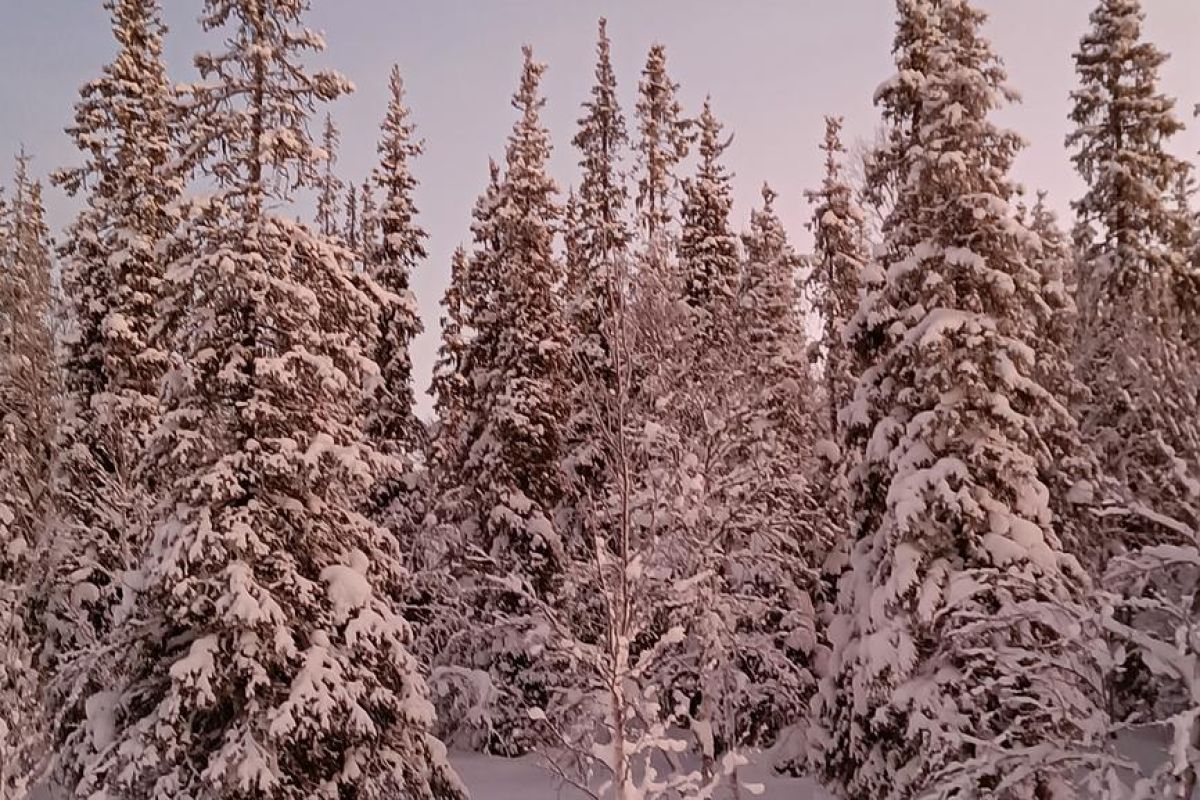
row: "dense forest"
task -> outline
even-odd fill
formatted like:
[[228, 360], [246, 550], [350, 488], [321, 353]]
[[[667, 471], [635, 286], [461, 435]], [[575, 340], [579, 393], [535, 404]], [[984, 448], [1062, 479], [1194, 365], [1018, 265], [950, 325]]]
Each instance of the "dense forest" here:
[[[1200, 759], [1200, 226], [1194, 207], [1194, 165], [1170, 150], [1186, 114], [1157, 85], [1166, 54], [1144, 38], [1140, 0], [1097, 0], [1077, 51], [1068, 151], [1086, 187], [1063, 224], [1043, 193], [1010, 177], [1024, 140], [994, 119], [1016, 96], [972, 0], [895, 0], [894, 74], [876, 92], [880, 134], [859, 149], [831, 114], [823, 141], [797, 144], [797, 156], [824, 160], [825, 180], [808, 188], [812, 253], [794, 250], [767, 185], [745, 231], [734, 230], [727, 132], [714, 101], [684, 109], [662, 45], [649, 50], [631, 109], [621, 109], [605, 21], [599, 23], [592, 88], [568, 141], [556, 142], [542, 120], [544, 66], [525, 48], [510, 132], [462, 223], [470, 237], [449, 265], [429, 264], [413, 165], [424, 147], [397, 67], [379, 129], [376, 167], [365, 180], [338, 174], [338, 123], [321, 108], [353, 88], [342, 75], [309, 67], [326, 42], [304, 24], [307, 0], [204, 0], [202, 23], [214, 49], [195, 56], [196, 81], [178, 85], [165, 69], [160, 0], [108, 0], [115, 55], [65, 112], [78, 161], [47, 176], [81, 208], [65, 231], [47, 229], [42, 184], [21, 153], [0, 214], [0, 798], [124, 800], [467, 800], [453, 754], [540, 755], [559, 779], [596, 800], [750, 797], [739, 770], [766, 757], [780, 773], [810, 776], [842, 800], [1191, 800]], [[440, 324], [432, 422], [416, 415], [412, 341]], [[450, 269], [440, 320], [421, 320], [410, 286], [414, 271]], [[557, 186], [546, 165], [556, 143], [578, 157], [573, 189]], [[1162, 757], [1148, 768], [1124, 750], [1131, 736], [1160, 741]]]

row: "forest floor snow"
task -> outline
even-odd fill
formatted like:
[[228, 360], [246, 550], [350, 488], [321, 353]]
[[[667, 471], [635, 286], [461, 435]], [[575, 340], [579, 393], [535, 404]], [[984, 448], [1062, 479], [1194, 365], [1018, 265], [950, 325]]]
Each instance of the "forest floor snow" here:
[[[545, 762], [534, 756], [512, 759], [458, 752], [451, 754], [451, 760], [457, 772], [470, 791], [472, 800], [591, 800], [588, 796], [569, 786], [564, 786], [560, 779], [545, 766]], [[824, 792], [811, 780], [775, 775], [767, 763], [757, 764], [753, 763], [739, 770], [740, 784], [762, 784], [764, 791], [757, 796], [744, 788], [738, 796], [744, 800], [831, 800], [831, 796]], [[735, 796], [726, 788], [715, 796], [720, 800], [727, 800]]]

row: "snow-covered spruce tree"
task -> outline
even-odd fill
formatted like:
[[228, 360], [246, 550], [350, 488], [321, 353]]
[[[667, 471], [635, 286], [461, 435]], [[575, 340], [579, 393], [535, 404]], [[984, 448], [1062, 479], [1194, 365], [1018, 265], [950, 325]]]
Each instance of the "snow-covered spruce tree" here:
[[21, 797], [37, 763], [44, 755], [43, 725], [38, 701], [41, 679], [36, 657], [43, 626], [28, 602], [35, 581], [34, 560], [50, 518], [49, 481], [53, 454], [58, 388], [51, 320], [51, 254], [39, 184], [28, 176], [28, 158], [22, 153], [18, 160], [12, 206], [0, 205], [0, 442], [5, 456], [0, 466], [0, 640], [4, 643], [0, 650], [0, 797]]
[[473, 251], [459, 248], [451, 262], [451, 280], [443, 299], [442, 340], [434, 370], [433, 391], [437, 418], [429, 446], [431, 501], [424, 527], [428, 545], [441, 553], [440, 560], [427, 553], [427, 577], [437, 580], [433, 565], [439, 561], [449, 579], [442, 583], [439, 612], [418, 629], [417, 651], [430, 660], [432, 685], [442, 724], [441, 737], [464, 747], [505, 749], [505, 744], [492, 733], [492, 719], [503, 699], [490, 676], [490, 643], [480, 633], [488, 624], [480, 621], [489, 594], [478, 590], [470, 544], [478, 539], [483, 512], [476, 474], [467, 471], [466, 464], [483, 431], [482, 390], [496, 352], [497, 325], [493, 324], [494, 296], [500, 247], [498, 226], [502, 177], [497, 163], [489, 161], [489, 182], [473, 208]]
[[[690, 122], [682, 116], [682, 109], [676, 97], [678, 85], [671, 80], [667, 71], [666, 51], [664, 45], [656, 44], [650, 49], [638, 88], [638, 99], [635, 107], [638, 131], [636, 146], [638, 166], [638, 189], [635, 202], [638, 231], [643, 241], [643, 268], [662, 271], [667, 263], [671, 227], [675, 216], [673, 195], [677, 180], [675, 171], [690, 150]], [[668, 275], [662, 274], [659, 279], [666, 279]]]
[[[411, 171], [410, 161], [421, 153], [421, 143], [414, 138], [414, 131], [404, 99], [403, 81], [398, 66], [393, 66], [389, 80], [389, 99], [378, 148], [380, 160], [370, 179], [382, 198], [374, 215], [380, 239], [366, 262], [366, 273], [387, 292], [382, 301], [384, 309], [379, 325], [381, 335], [374, 356], [380, 370], [368, 419], [367, 435], [379, 451], [393, 458], [411, 457], [424, 441], [423, 427], [415, 415], [411, 355], [410, 350], [413, 339], [423, 330], [410, 286], [412, 271], [426, 256], [424, 244], [426, 234], [417, 222], [417, 211], [413, 196], [417, 182]], [[396, 483], [402, 478], [394, 474], [379, 487], [376, 501], [382, 508], [401, 490]]]
[[483, 637], [484, 659], [496, 685], [510, 697], [499, 709], [489, 747], [512, 753], [530, 745], [531, 727], [524, 708], [541, 704], [554, 671], [537, 657], [541, 632], [523, 595], [551, 598], [562, 574], [563, 545], [551, 518], [565, 490], [560, 468], [568, 393], [566, 379], [567, 331], [560, 299], [555, 293], [563, 272], [553, 248], [553, 234], [560, 212], [555, 199], [557, 188], [546, 172], [551, 143], [539, 116], [544, 103], [538, 88], [544, 68], [526, 47], [524, 69], [513, 103], [520, 116], [508, 141], [506, 169], [492, 208], [482, 210], [493, 218], [477, 219], [477, 238], [494, 239], [479, 260], [493, 262], [469, 269], [477, 343], [486, 349], [481, 363], [471, 365], [477, 410], [464, 469], [475, 502], [474, 517], [463, 530], [463, 538], [478, 558], [480, 619], [473, 635]]
[[979, 30], [986, 17], [965, 0], [900, 0], [895, 54], [898, 71], [876, 94], [892, 134], [879, 162], [894, 171], [899, 192], [886, 225], [885, 284], [870, 293], [857, 313], [858, 342], [875, 360], [860, 378], [847, 422], [864, 455], [853, 484], [856, 541], [830, 635], [835, 653], [817, 707], [824, 724], [813, 758], [832, 788], [845, 798], [1039, 798], [1065, 796], [1095, 714], [1077, 643], [1085, 575], [1074, 558], [1062, 552], [1040, 467], [1048, 456], [1042, 407], [1054, 398], [1035, 378], [1041, 279], [1027, 257], [1031, 233], [1016, 219], [1009, 170], [1022, 140], [991, 122], [991, 113], [1012, 98], [1002, 66]]
[[318, 232], [328, 238], [336, 237], [340, 232], [338, 228], [338, 207], [345, 184], [336, 174], [336, 167], [338, 160], [337, 150], [340, 144], [340, 131], [334, 122], [331, 114], [327, 113], [324, 119], [324, 125], [322, 134], [320, 159], [323, 165], [315, 187], [317, 191], [316, 210], [314, 220]]
[[358, 199], [358, 189], [353, 183], [346, 188], [346, 194], [342, 234], [346, 245], [350, 250], [357, 253], [361, 251]]
[[451, 283], [444, 299], [447, 316], [442, 326], [443, 339], [435, 372], [435, 408], [439, 422], [433, 437], [431, 468], [439, 499], [439, 517], [445, 521], [463, 521], [477, 511], [469, 497], [470, 476], [465, 473], [465, 465], [473, 443], [481, 434], [483, 423], [480, 404], [481, 390], [494, 358], [498, 327], [495, 323], [493, 297], [497, 284], [497, 273], [501, 244], [499, 236], [499, 211], [501, 200], [501, 171], [496, 161], [489, 161], [489, 178], [487, 186], [475, 203], [471, 227], [474, 249], [452, 259]]
[[734, 322], [740, 272], [738, 241], [731, 228], [732, 191], [730, 174], [720, 160], [730, 141], [721, 141], [721, 125], [713, 113], [710, 100], [706, 99], [698, 121], [699, 133], [698, 151], [700, 159], [696, 174], [683, 182], [684, 197], [681, 208], [682, 227], [677, 245], [682, 296], [694, 317], [694, 332], [712, 345], [729, 339]]
[[182, 318], [165, 384], [163, 421], [150, 443], [149, 464], [159, 479], [154, 534], [139, 566], [144, 582], [127, 638], [128, 674], [112, 714], [93, 725], [103, 750], [75, 793], [120, 798], [262, 798], [361, 797], [460, 798], [465, 794], [428, 730], [433, 716], [415, 660], [408, 652], [409, 628], [393, 608], [395, 587], [402, 577], [395, 539], [356, 512], [373, 472], [374, 453], [362, 440], [362, 374], [380, 311], [367, 280], [353, 275], [347, 250], [266, 209], [287, 198], [286, 186], [312, 187], [319, 173], [319, 152], [306, 131], [314, 106], [349, 90], [337, 73], [306, 71], [299, 61], [324, 46], [321, 38], [301, 26], [306, 4], [298, 0], [209, 0], [201, 21], [206, 30], [224, 32], [226, 48], [196, 57], [202, 82], [187, 89], [187, 124], [197, 137], [198, 166], [215, 191], [187, 201], [175, 239], [179, 255], [168, 268], [164, 310]]
[[[808, 360], [808, 347], [796, 282], [801, 260], [792, 248], [774, 206], [775, 192], [764, 186], [762, 207], [752, 211], [750, 231], [742, 237], [745, 255], [734, 315], [736, 330], [728, 345], [703, 343], [698, 364], [731, 400], [725, 409], [713, 402], [701, 415], [721, 420], [714, 428], [714, 443], [723, 446], [726, 465], [705, 480], [723, 508], [716, 518], [724, 559], [713, 563], [722, 579], [719, 607], [732, 629], [723, 633], [728, 653], [724, 686], [715, 682], [703, 691], [708, 695], [722, 694], [723, 718], [716, 727], [717, 744], [729, 748], [770, 745], [783, 727], [800, 721], [816, 683], [812, 668], [820, 650], [814, 614], [817, 568], [830, 546], [833, 534], [825, 511], [820, 508], [814, 473], [813, 445], [819, 426], [818, 398]], [[721, 628], [709, 625], [711, 643]]]
[[359, 217], [359, 256], [361, 260], [365, 261], [374, 257], [374, 252], [379, 247], [377, 208], [370, 178], [362, 183], [359, 193], [360, 212]]
[[1178, 242], [1178, 228], [1186, 223], [1171, 197], [1188, 166], [1167, 152], [1164, 145], [1182, 126], [1174, 115], [1174, 101], [1158, 91], [1158, 73], [1167, 56], [1142, 37], [1143, 12], [1139, 0], [1101, 0], [1091, 16], [1091, 26], [1074, 58], [1081, 86], [1074, 92], [1071, 120], [1077, 126], [1066, 141], [1075, 151], [1073, 161], [1089, 188], [1073, 205], [1078, 221], [1075, 238], [1080, 260], [1078, 269], [1080, 322], [1075, 366], [1091, 394], [1078, 410], [1082, 429], [1107, 471], [1121, 486], [1128, 512], [1112, 549], [1174, 539], [1171, 527], [1154, 523], [1152, 515], [1165, 515], [1193, 529], [1200, 526], [1200, 416], [1195, 380], [1196, 350], [1188, 345], [1176, 289], [1190, 268]]
[[[1200, 677], [1195, 668], [1200, 653], [1200, 594], [1195, 590], [1200, 580], [1200, 547], [1195, 539], [1186, 545], [1154, 545], [1112, 559], [1105, 576], [1100, 616], [1104, 629], [1125, 648], [1139, 654], [1160, 682], [1170, 685], [1184, 700], [1168, 712], [1132, 719], [1115, 730], [1167, 730], [1171, 733], [1170, 759], [1135, 783], [1134, 800], [1157, 798], [1184, 800], [1193, 797], [1200, 775]], [[1137, 619], [1137, 624], [1129, 624], [1129, 617]]]
[[825, 398], [829, 414], [827, 433], [836, 442], [844, 438], [844, 428], [839, 422], [840, 411], [847, 406], [852, 396], [857, 376], [853, 355], [844, 331], [858, 305], [863, 270], [870, 257], [866, 245], [864, 212], [856, 201], [853, 188], [843, 175], [842, 159], [846, 151], [841, 139], [843, 120], [839, 117], [825, 117], [826, 130], [821, 149], [825, 156], [825, 176], [820, 189], [806, 193], [814, 212], [809, 228], [815, 238], [806, 287], [822, 323], [822, 368]]
[[1112, 526], [1104, 514], [1119, 494], [1111, 480], [1106, 477], [1094, 451], [1083, 439], [1077, 423], [1064, 419], [1063, 408], [1072, 411], [1087, 401], [1087, 390], [1076, 375], [1072, 358], [1077, 339], [1078, 314], [1074, 300], [1075, 281], [1074, 270], [1075, 253], [1046, 201], [1046, 193], [1040, 192], [1032, 209], [1019, 208], [1020, 219], [1034, 236], [1029, 245], [1029, 261], [1041, 278], [1041, 300], [1036, 310], [1039, 324], [1039, 354], [1034, 378], [1053, 395], [1057, 403], [1045, 405], [1045, 421], [1041, 428], [1052, 458], [1044, 463], [1040, 478], [1048, 486], [1059, 537], [1065, 551], [1078, 557], [1093, 578], [1100, 579]]
[[466, 250], [460, 246], [452, 254], [450, 280], [441, 300], [442, 314], [440, 319], [441, 341], [433, 371], [430, 393], [433, 397], [437, 421], [430, 443], [430, 468], [442, 478], [449, 478], [450, 474], [443, 474], [445, 469], [461, 462], [464, 441], [467, 431], [470, 389], [466, 356], [469, 349], [468, 308], [466, 304], [468, 257]]
[[173, 206], [180, 194], [181, 178], [171, 167], [174, 156], [170, 132], [172, 93], [163, 62], [161, 14], [157, 0], [113, 0], [107, 4], [119, 52], [98, 78], [83, 86], [69, 133], [83, 156], [82, 165], [57, 172], [54, 180], [71, 194], [85, 196], [86, 206], [69, 229], [61, 250], [68, 327], [63, 345], [64, 410], [52, 488], [58, 518], [53, 542], [47, 543], [46, 649], [42, 658], [55, 672], [47, 698], [55, 736], [55, 781], [71, 786], [95, 750], [85, 725], [87, 697], [110, 685], [115, 667], [122, 655], [112, 635], [132, 603], [135, 586], [128, 573], [144, 540], [154, 475], [141, 472], [147, 438], [158, 422], [158, 388], [168, 360], [164, 328], [155, 305], [160, 295], [164, 270], [163, 242], [177, 222]]
[[568, 367], [571, 371], [571, 385], [575, 387], [570, 401], [571, 415], [564, 467], [573, 480], [572, 495], [598, 492], [605, 470], [596, 462], [599, 457], [593, 392], [599, 387], [609, 387], [615, 379], [611, 363], [608, 320], [621, 289], [614, 275], [619, 263], [628, 259], [631, 234], [627, 220], [628, 193], [620, 162], [628, 141], [625, 120], [619, 106], [605, 19], [599, 21], [595, 81], [573, 142], [579, 152], [582, 175], [578, 196], [568, 201], [564, 224], [567, 242], [565, 262], [566, 316], [571, 329]]

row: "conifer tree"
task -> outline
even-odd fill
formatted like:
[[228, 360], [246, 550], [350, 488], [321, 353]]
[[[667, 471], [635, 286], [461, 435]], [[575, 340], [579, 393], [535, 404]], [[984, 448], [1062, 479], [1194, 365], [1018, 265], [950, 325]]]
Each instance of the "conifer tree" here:
[[320, 151], [305, 131], [314, 107], [350, 89], [337, 73], [305, 71], [300, 59], [323, 48], [322, 38], [302, 27], [303, 0], [211, 0], [204, 5], [203, 28], [225, 34], [226, 49], [195, 59], [203, 81], [189, 90], [186, 121], [199, 138], [198, 166], [218, 190], [187, 202], [174, 244], [180, 254], [170, 267], [164, 309], [182, 318], [165, 384], [163, 422], [150, 443], [150, 463], [161, 483], [153, 537], [138, 567], [145, 580], [127, 641], [128, 666], [112, 716], [109, 742], [74, 792], [120, 798], [309, 798], [315, 796], [461, 798], [464, 793], [430, 732], [433, 712], [409, 645], [410, 629], [393, 608], [404, 578], [396, 539], [357, 512], [378, 457], [362, 439], [362, 374], [376, 330], [379, 287], [352, 272], [351, 255], [339, 245], [267, 209], [288, 197], [288, 187], [312, 187], [319, 176]]
[[500, 539], [512, 552], [503, 554], [545, 591], [550, 585], [556, 551], [549, 525], [550, 514], [562, 491], [555, 458], [560, 451], [566, 338], [561, 307], [554, 290], [562, 270], [553, 250], [553, 231], [560, 212], [555, 202], [556, 186], [545, 171], [550, 149], [548, 133], [541, 123], [540, 112], [544, 102], [538, 92], [544, 66], [535, 61], [527, 47], [523, 75], [513, 103], [521, 115], [509, 141], [506, 169], [498, 200], [498, 248], [491, 323], [496, 327], [494, 358], [483, 381], [485, 429], [481, 446], [473, 449], [469, 465], [493, 484], [484, 535], [490, 544]]
[[572, 195], [565, 214], [567, 318], [571, 328], [570, 367], [576, 389], [571, 403], [572, 413], [567, 469], [584, 482], [583, 491], [597, 487], [587, 485], [603, 472], [596, 464], [597, 448], [594, 412], [590, 398], [581, 393], [612, 385], [611, 346], [606, 318], [611, 314], [618, 290], [615, 273], [626, 258], [632, 236], [626, 217], [628, 193], [620, 162], [628, 141], [625, 119], [620, 109], [605, 19], [599, 21], [595, 81], [573, 142], [579, 152], [582, 175], [578, 196]]
[[50, 517], [49, 484], [56, 424], [57, 378], [51, 321], [51, 256], [40, 185], [28, 175], [28, 158], [23, 151], [17, 161], [14, 196], [11, 206], [0, 205], [0, 441], [5, 455], [0, 467], [0, 640], [5, 644], [0, 649], [0, 796], [21, 796], [38, 760], [43, 756], [42, 719], [37, 703], [40, 685], [36, 651], [43, 632], [27, 601], [36, 580], [34, 561]]
[[361, 250], [357, 187], [352, 184], [347, 187], [345, 205], [345, 215], [343, 231], [343, 235], [347, 247], [356, 252]]
[[843, 124], [841, 117], [826, 117], [826, 134], [821, 148], [825, 156], [825, 177], [819, 190], [807, 193], [813, 208], [813, 217], [809, 225], [814, 237], [814, 249], [808, 286], [815, 308], [821, 316], [824, 386], [829, 415], [828, 432], [835, 442], [843, 439], [844, 428], [839, 423], [840, 411], [851, 401], [857, 370], [844, 332], [858, 304], [862, 274], [869, 257], [866, 246], [864, 213], [855, 200], [854, 190], [843, 176], [843, 167], [840, 160], [846, 152], [840, 135]]
[[[140, 528], [139, 515], [146, 499], [139, 470], [147, 436], [157, 423], [157, 396], [167, 357], [156, 308], [164, 267], [157, 249], [175, 223], [171, 207], [180, 192], [180, 179], [168, 170], [173, 154], [169, 128], [172, 96], [162, 57], [163, 28], [157, 3], [152, 0], [114, 0], [108, 4], [120, 52], [99, 78], [84, 86], [69, 133], [86, 160], [80, 167], [58, 171], [54, 179], [71, 194], [86, 193], [87, 205], [70, 230], [62, 250], [71, 329], [65, 344], [64, 374], [67, 399], [55, 488], [57, 509], [66, 523], [62, 573], [74, 576], [58, 590], [60, 606], [52, 606], [64, 646], [102, 639], [110, 631], [112, 606], [126, 600], [121, 573], [137, 544], [129, 538]], [[71, 608], [69, 594], [78, 599], [95, 594], [83, 608]], [[70, 630], [71, 623], [83, 623], [81, 629]]]
[[345, 184], [335, 173], [338, 158], [337, 151], [340, 144], [340, 132], [333, 120], [332, 115], [327, 113], [324, 120], [320, 156], [323, 166], [317, 185], [317, 200], [315, 221], [318, 232], [327, 237], [334, 237], [340, 234], [337, 223], [340, 196]]
[[112, 0], [106, 4], [119, 52], [98, 78], [83, 86], [69, 133], [83, 157], [82, 165], [55, 173], [55, 181], [73, 195], [83, 195], [87, 201], [61, 247], [68, 328], [63, 346], [65, 403], [52, 489], [59, 522], [47, 550], [50, 567], [45, 613], [47, 636], [43, 661], [55, 670], [47, 697], [54, 728], [55, 781], [73, 785], [95, 749], [85, 725], [88, 698], [111, 687], [113, 671], [123, 655], [113, 636], [131, 607], [137, 583], [130, 571], [145, 540], [155, 475], [143, 470], [146, 442], [159, 420], [158, 396], [169, 347], [158, 308], [164, 272], [163, 244], [177, 223], [173, 207], [182, 188], [170, 131], [173, 95], [162, 56], [164, 28], [157, 0]]
[[468, 309], [465, 303], [468, 257], [465, 249], [460, 246], [454, 251], [451, 261], [450, 281], [441, 301], [443, 312], [440, 320], [441, 340], [434, 369], [430, 392], [434, 398], [437, 421], [437, 428], [431, 442], [431, 467], [440, 473], [446, 466], [457, 463], [466, 431], [469, 391], [466, 358], [469, 346], [467, 339]]
[[566, 376], [567, 334], [561, 302], [555, 291], [563, 269], [553, 250], [553, 235], [559, 216], [556, 185], [546, 172], [551, 143], [541, 120], [540, 81], [544, 68], [526, 47], [523, 74], [512, 104], [521, 115], [509, 137], [504, 178], [491, 186], [476, 208], [475, 236], [478, 249], [468, 271], [474, 335], [468, 368], [474, 395], [461, 492], [471, 505], [461, 533], [484, 573], [482, 618], [472, 633], [485, 651], [465, 663], [487, 663], [494, 682], [507, 697], [494, 720], [490, 748], [511, 754], [531, 746], [532, 725], [524, 709], [540, 704], [552, 672], [534, 660], [539, 629], [525, 596], [551, 598], [563, 569], [563, 545], [552, 519], [564, 490], [560, 469], [567, 398]]
[[1143, 13], [1139, 0], [1100, 0], [1074, 59], [1081, 86], [1072, 94], [1075, 129], [1066, 141], [1075, 151], [1074, 162], [1089, 188], [1073, 205], [1079, 222], [1074, 236], [1080, 259], [1078, 275], [1081, 313], [1077, 368], [1091, 393], [1078, 412], [1083, 432], [1096, 451], [1103, 466], [1122, 488], [1129, 515], [1114, 548], [1173, 539], [1170, 527], [1156, 524], [1151, 517], [1162, 514], [1192, 528], [1200, 526], [1200, 411], [1194, 379], [1196, 355], [1183, 328], [1184, 314], [1174, 290], [1184, 284], [1189, 268], [1177, 231], [1187, 224], [1171, 197], [1189, 168], [1165, 149], [1166, 142], [1183, 127], [1174, 114], [1174, 101], [1159, 92], [1158, 71], [1168, 57], [1142, 36]]
[[[424, 242], [426, 235], [416, 222], [417, 212], [413, 196], [417, 183], [411, 172], [410, 161], [421, 153], [421, 143], [414, 139], [414, 130], [404, 103], [403, 82], [398, 66], [393, 66], [389, 83], [390, 96], [378, 148], [380, 163], [373, 172], [372, 181], [383, 199], [374, 217], [381, 238], [367, 261], [367, 274], [388, 292], [379, 326], [381, 333], [375, 355], [380, 372], [368, 421], [367, 434], [379, 451], [393, 457], [411, 456], [423, 440], [423, 429], [415, 414], [410, 347], [413, 340], [423, 329], [417, 314], [416, 301], [410, 287], [412, 270], [426, 257]], [[397, 489], [382, 487], [385, 497], [377, 498], [382, 502]]]
[[[639, 84], [636, 110], [639, 137], [637, 143], [639, 174], [636, 203], [639, 229], [649, 249], [665, 247], [661, 237], [666, 235], [674, 217], [672, 195], [676, 181], [675, 169], [688, 154], [690, 148], [689, 121], [683, 118], [681, 106], [676, 98], [678, 86], [668, 75], [665, 46], [656, 43], [650, 50]], [[653, 257], [662, 258], [664, 254], [660, 253]]]
[[[862, 373], [847, 422], [863, 459], [853, 482], [855, 541], [850, 570], [841, 582], [840, 612], [830, 632], [835, 653], [822, 695], [824, 730], [815, 757], [831, 785], [845, 798], [1037, 798], [1064, 792], [1074, 769], [1069, 757], [1095, 718], [1075, 643], [1085, 576], [1074, 558], [1062, 552], [1045, 484], [1040, 479], [1048, 423], [1037, 411], [1054, 399], [1036, 380], [1040, 278], [1027, 256], [1030, 235], [1011, 207], [1015, 190], [1008, 175], [1021, 138], [991, 122], [991, 113], [1012, 98], [1003, 67], [979, 31], [986, 17], [965, 0], [900, 0], [895, 54], [898, 71], [876, 94], [892, 133], [879, 162], [891, 170], [900, 192], [885, 226], [884, 283], [867, 296], [859, 310], [858, 341], [874, 362]], [[1053, 699], [1035, 706], [1024, 702], [1030, 696]]]
[[360, 212], [359, 217], [360, 247], [360, 256], [364, 261], [374, 258], [374, 252], [379, 247], [377, 209], [370, 179], [362, 183], [359, 193]]
[[698, 151], [700, 160], [696, 175], [683, 181], [684, 198], [681, 210], [682, 223], [678, 251], [682, 295], [694, 316], [698, 334], [710, 342], [718, 342], [728, 338], [735, 307], [740, 276], [738, 241], [731, 229], [730, 215], [732, 207], [731, 177], [720, 160], [729, 142], [721, 140], [721, 125], [713, 114], [710, 101], [706, 99], [698, 122], [699, 134]]

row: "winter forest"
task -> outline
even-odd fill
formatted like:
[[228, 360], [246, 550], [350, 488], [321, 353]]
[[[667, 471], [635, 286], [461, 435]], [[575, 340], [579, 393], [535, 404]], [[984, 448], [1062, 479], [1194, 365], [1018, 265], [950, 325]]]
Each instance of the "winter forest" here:
[[[354, 87], [343, 75], [311, 66], [327, 44], [306, 22], [308, 0], [196, 0], [210, 48], [195, 55], [195, 76], [168, 74], [161, 0], [107, 0], [112, 58], [62, 111], [78, 158], [35, 175], [29, 152], [18, 153], [0, 204], [0, 800], [730, 800], [1190, 800], [1200, 796], [1200, 242], [1194, 155], [1172, 148], [1200, 96], [1172, 99], [1159, 85], [1166, 54], [1147, 37], [1141, 0], [1096, 0], [1075, 47], [1067, 152], [1085, 187], [1059, 220], [1043, 187], [1019, 185], [1011, 173], [1025, 140], [997, 120], [1018, 97], [974, 0], [894, 0], [893, 73], [876, 90], [877, 135], [859, 147], [830, 108], [823, 139], [796, 148], [824, 165], [824, 180], [809, 187], [766, 187], [745, 231], [732, 218], [731, 133], [715, 101], [685, 108], [663, 45], [652, 46], [638, 75], [616, 75], [605, 20], [598, 20], [590, 88], [573, 131], [547, 129], [542, 63], [530, 47], [513, 55], [511, 129], [460, 220], [464, 243], [449, 264], [430, 263], [421, 213], [421, 109], [408, 107], [402, 70], [392, 69], [369, 176], [339, 170], [340, 123], [324, 107]], [[778, 189], [808, 198], [812, 252], [794, 250], [776, 205]], [[450, 271], [439, 319], [421, 319], [411, 283], [419, 270]], [[412, 341], [425, 328], [441, 332], [431, 387], [413, 370]], [[79, 213], [65, 230], [50, 230], [43, 194], [51, 185], [76, 199]], [[569, 150], [578, 168], [569, 187], [549, 176], [551, 150]], [[428, 421], [414, 407], [427, 390], [436, 408]]]

